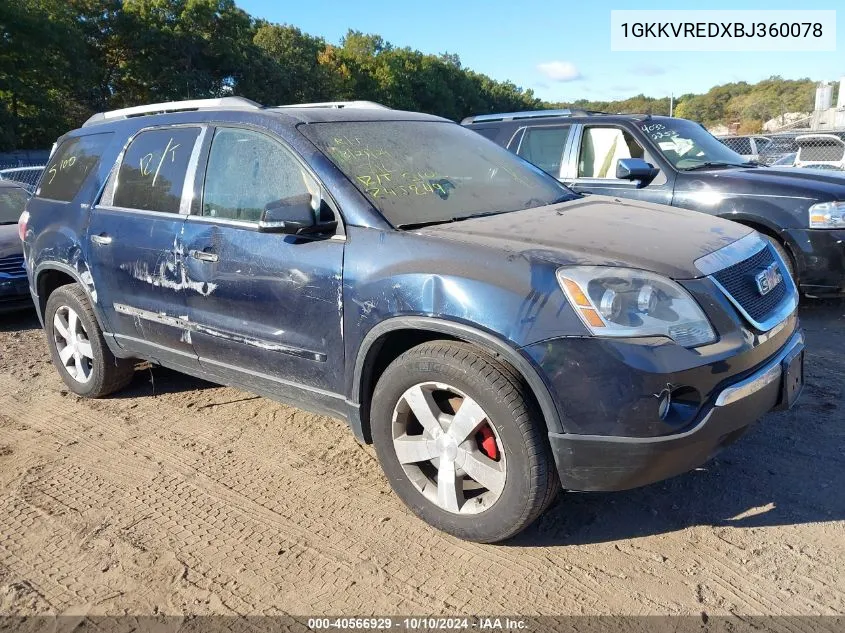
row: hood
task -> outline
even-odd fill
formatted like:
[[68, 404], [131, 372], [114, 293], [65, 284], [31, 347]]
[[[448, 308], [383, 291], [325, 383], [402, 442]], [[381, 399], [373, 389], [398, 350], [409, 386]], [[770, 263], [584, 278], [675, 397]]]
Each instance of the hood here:
[[720, 191], [726, 193], [748, 193], [778, 195], [790, 195], [823, 201], [836, 199], [845, 201], [845, 172], [829, 171], [787, 167], [760, 167], [756, 168], [722, 169], [710, 171], [701, 171], [689, 173], [688, 178], [690, 182], [702, 181], [715, 186]]
[[703, 276], [694, 266], [694, 261], [747, 235], [753, 229], [704, 214], [660, 205], [596, 195], [592, 195], [564, 203], [428, 227], [420, 230], [419, 234], [498, 249], [530, 258], [540, 258], [559, 264], [622, 266], [648, 270], [676, 279], [688, 279]]
[[4, 258], [13, 255], [21, 255], [23, 251], [21, 242], [19, 237], [17, 224], [0, 225], [0, 258]]

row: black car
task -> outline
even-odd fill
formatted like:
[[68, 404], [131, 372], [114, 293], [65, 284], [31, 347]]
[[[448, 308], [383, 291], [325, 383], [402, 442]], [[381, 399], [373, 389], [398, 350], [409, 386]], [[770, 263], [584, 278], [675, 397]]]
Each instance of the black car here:
[[61, 139], [21, 222], [31, 290], [56, 370], [74, 394], [99, 398], [128, 384], [138, 358], [344, 419], [362, 441], [372, 441], [390, 484], [411, 509], [431, 524], [466, 539], [495, 542], [513, 535], [538, 517], [560, 489], [621, 491], [696, 468], [772, 408], [789, 408], [802, 388], [804, 339], [796, 312], [798, 292], [779, 255], [752, 229], [702, 214], [634, 201], [576, 194], [532, 165], [459, 125], [434, 116], [361, 105], [265, 108], [239, 98], [142, 106], [98, 115]]
[[577, 191], [639, 200], [700, 211], [739, 222], [760, 231], [784, 258], [806, 296], [845, 296], [845, 173], [798, 169], [773, 169], [744, 159], [696, 123], [685, 119], [646, 115], [613, 115], [575, 110], [551, 110], [473, 116], [461, 123], [519, 155]]
[[21, 239], [19, 233], [18, 221], [30, 196], [30, 192], [24, 184], [12, 181], [0, 180], [0, 312], [6, 312], [32, 306], [24, 263]]

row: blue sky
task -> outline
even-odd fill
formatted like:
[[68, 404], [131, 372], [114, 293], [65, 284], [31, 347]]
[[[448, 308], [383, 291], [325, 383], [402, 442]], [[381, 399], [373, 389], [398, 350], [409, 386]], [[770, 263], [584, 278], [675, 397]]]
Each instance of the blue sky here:
[[[704, 91], [717, 84], [741, 80], [755, 82], [775, 74], [792, 79], [838, 80], [845, 72], [845, 5], [839, 0], [809, 0], [797, 6], [794, 0], [734, 1], [717, 0], [680, 6], [677, 2], [602, 0], [582, 2], [543, 2], [532, 0], [468, 0], [462, 3], [434, 0], [407, 2], [376, 0], [313, 0], [309, 2], [284, 0], [235, 0], [247, 12], [274, 22], [291, 24], [336, 44], [349, 28], [380, 35], [398, 47], [408, 46], [429, 53], [458, 53], [464, 65], [499, 80], [510, 80], [520, 86], [533, 89], [538, 97], [551, 101], [585, 99], [606, 100], [628, 97], [640, 93], [655, 97]], [[837, 51], [821, 53], [800, 52], [778, 53], [654, 53], [610, 52], [610, 9], [795, 9], [799, 7], [807, 9], [840, 9], [837, 13]]]

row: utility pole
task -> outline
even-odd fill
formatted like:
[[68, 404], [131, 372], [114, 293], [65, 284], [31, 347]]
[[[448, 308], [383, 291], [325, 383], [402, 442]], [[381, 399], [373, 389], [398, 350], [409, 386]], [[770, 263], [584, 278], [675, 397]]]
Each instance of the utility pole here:
[[674, 97], [673, 93], [670, 93], [670, 101], [669, 116], [672, 117], [673, 115], [674, 101]]

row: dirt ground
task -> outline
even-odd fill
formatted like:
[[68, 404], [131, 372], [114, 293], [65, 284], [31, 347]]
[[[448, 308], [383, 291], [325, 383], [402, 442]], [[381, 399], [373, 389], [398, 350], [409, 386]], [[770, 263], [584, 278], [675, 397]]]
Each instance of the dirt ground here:
[[845, 302], [814, 302], [800, 310], [808, 336], [807, 387], [796, 410], [773, 415], [703, 469], [636, 491], [608, 494], [563, 494], [535, 526], [504, 546], [471, 545], [433, 530], [411, 515], [390, 491], [370, 447], [360, 446], [341, 422], [296, 410], [235, 389], [219, 387], [163, 369], [139, 372], [129, 389], [106, 400], [86, 401], [69, 394], [49, 362], [42, 333], [33, 314], [5, 315], [0, 322], [0, 614], [418, 614], [844, 614], [845, 603]]

